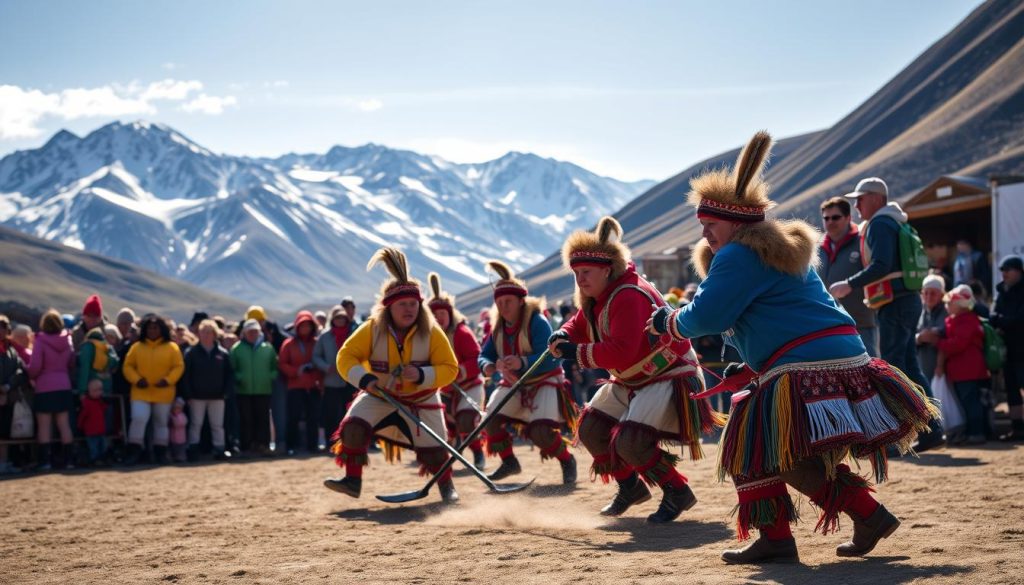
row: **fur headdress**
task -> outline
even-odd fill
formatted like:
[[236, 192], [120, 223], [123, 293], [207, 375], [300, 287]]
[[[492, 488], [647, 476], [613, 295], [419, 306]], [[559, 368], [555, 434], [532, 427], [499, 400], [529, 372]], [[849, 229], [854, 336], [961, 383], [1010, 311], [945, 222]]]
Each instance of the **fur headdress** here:
[[367, 265], [367, 271], [373, 268], [378, 262], [383, 263], [392, 278], [384, 283], [381, 289], [381, 304], [386, 307], [401, 299], [413, 298], [419, 301], [423, 300], [420, 289], [419, 282], [409, 277], [407, 262], [405, 255], [396, 248], [386, 247], [378, 250], [371, 258]]
[[514, 295], [524, 299], [528, 294], [528, 290], [525, 281], [516, 278], [510, 267], [502, 261], [492, 260], [487, 262], [486, 266], [498, 275], [499, 279], [494, 285], [494, 291], [493, 296], [495, 300], [504, 295]]
[[697, 207], [697, 218], [714, 218], [739, 223], [753, 223], [764, 221], [766, 211], [775, 205], [768, 197], [769, 185], [762, 180], [762, 172], [772, 146], [772, 137], [765, 131], [759, 131], [750, 140], [741, 152], [733, 169], [722, 168], [706, 172], [690, 180], [688, 202]]
[[[791, 275], [803, 276], [811, 266], [816, 266], [818, 259], [816, 250], [820, 235], [815, 228], [800, 220], [765, 220], [765, 212], [775, 205], [768, 197], [769, 185], [762, 179], [762, 172], [772, 146], [771, 136], [766, 131], [759, 131], [750, 140], [740, 154], [734, 169], [720, 169], [707, 172], [691, 180], [688, 201], [697, 208], [697, 218], [715, 218], [742, 224], [730, 241], [750, 247], [767, 266]], [[706, 277], [713, 254], [706, 240], [702, 239], [695, 247], [692, 255], [694, 267], [701, 278]]]
[[621, 242], [623, 231], [621, 226], [613, 217], [605, 216], [600, 219], [594, 232], [579, 230], [572, 233], [568, 238], [562, 248], [562, 260], [565, 267], [570, 269], [583, 266], [611, 267], [611, 279], [616, 279], [624, 273], [631, 258], [631, 253], [628, 247]]
[[448, 311], [450, 316], [450, 322], [449, 329], [454, 329], [454, 326], [461, 322], [465, 321], [465, 317], [455, 308], [455, 298], [451, 295], [443, 291], [441, 287], [441, 276], [435, 272], [431, 272], [428, 276], [428, 281], [432, 294], [428, 302], [429, 308], [433, 311], [443, 309]]

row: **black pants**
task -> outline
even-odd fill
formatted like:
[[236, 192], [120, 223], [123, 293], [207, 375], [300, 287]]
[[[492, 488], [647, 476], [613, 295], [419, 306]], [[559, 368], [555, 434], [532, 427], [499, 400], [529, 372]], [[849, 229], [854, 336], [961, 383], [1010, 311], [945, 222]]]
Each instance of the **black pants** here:
[[287, 444], [290, 449], [297, 449], [302, 443], [299, 428], [299, 423], [304, 420], [306, 424], [305, 441], [305, 446], [308, 451], [315, 452], [318, 447], [318, 431], [321, 418], [320, 408], [321, 404], [321, 395], [319, 389], [287, 389], [287, 410], [288, 414], [287, 431]]
[[328, 438], [337, 430], [341, 421], [347, 412], [348, 407], [358, 390], [350, 384], [346, 384], [342, 387], [324, 387], [322, 410], [322, 425]]
[[244, 450], [270, 446], [270, 395], [250, 395], [238, 394], [237, 399], [240, 428], [240, 447]]

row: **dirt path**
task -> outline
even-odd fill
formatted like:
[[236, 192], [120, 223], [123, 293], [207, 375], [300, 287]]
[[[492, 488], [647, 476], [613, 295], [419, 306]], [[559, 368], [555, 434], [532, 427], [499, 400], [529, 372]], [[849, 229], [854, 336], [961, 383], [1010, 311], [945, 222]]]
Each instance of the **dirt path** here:
[[[329, 457], [122, 471], [116, 470], [41, 475], [0, 482], [5, 517], [0, 528], [0, 581], [7, 583], [516, 583], [815, 583], [1024, 583], [1024, 446], [990, 445], [984, 448], [944, 450], [892, 464], [891, 481], [880, 489], [881, 500], [903, 520], [903, 526], [866, 559], [840, 560], [832, 550], [851, 533], [848, 520], [837, 536], [812, 535], [814, 511], [803, 502], [804, 521], [796, 530], [803, 565], [735, 567], [720, 563], [720, 551], [735, 544], [731, 512], [736, 497], [729, 486], [715, 483], [711, 460], [682, 465], [701, 502], [678, 522], [666, 527], [648, 527], [643, 518], [656, 508], [656, 498], [620, 519], [607, 521], [595, 513], [613, 494], [612, 487], [585, 481], [570, 495], [561, 495], [555, 485], [560, 477], [556, 463], [541, 465], [536, 452], [517, 446], [526, 477], [537, 474], [537, 487], [522, 495], [486, 496], [477, 480], [461, 472], [455, 478], [464, 501], [456, 509], [443, 509], [436, 494], [413, 505], [393, 506], [377, 501], [372, 495], [418, 488], [422, 481], [409, 464], [388, 466], [376, 455], [366, 473], [363, 499], [354, 500], [321, 488], [321, 478], [336, 471]], [[578, 450], [582, 478], [591, 459]]]

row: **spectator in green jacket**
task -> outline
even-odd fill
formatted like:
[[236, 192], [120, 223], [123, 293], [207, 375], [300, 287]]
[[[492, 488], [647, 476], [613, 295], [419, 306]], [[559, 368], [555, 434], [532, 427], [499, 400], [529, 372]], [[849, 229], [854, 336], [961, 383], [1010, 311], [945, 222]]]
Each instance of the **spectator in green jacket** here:
[[242, 449], [269, 456], [274, 453], [269, 449], [270, 437], [270, 417], [269, 412], [273, 381], [277, 376], [277, 355], [272, 345], [265, 341], [259, 322], [254, 319], [250, 319], [244, 322], [242, 329], [242, 339], [230, 350], [230, 359], [235, 376], [240, 425], [240, 445]]

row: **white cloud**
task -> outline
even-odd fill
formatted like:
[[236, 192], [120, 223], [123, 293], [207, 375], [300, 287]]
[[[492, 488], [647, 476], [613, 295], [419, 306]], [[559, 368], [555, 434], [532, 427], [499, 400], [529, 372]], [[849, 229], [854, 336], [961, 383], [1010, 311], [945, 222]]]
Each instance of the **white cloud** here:
[[372, 112], [381, 109], [383, 106], [383, 102], [378, 99], [373, 98], [360, 101], [356, 104], [359, 110], [366, 112]]
[[196, 80], [177, 80], [169, 78], [144, 85], [136, 81], [125, 84], [112, 84], [91, 88], [70, 88], [50, 93], [14, 85], [0, 85], [0, 140], [37, 137], [43, 133], [39, 125], [44, 118], [54, 118], [69, 120], [90, 117], [113, 117], [135, 115], [155, 115], [158, 110], [155, 102], [183, 102], [199, 91], [199, 95], [184, 104], [182, 110], [220, 115], [226, 107], [238, 105], [234, 96], [219, 97], [202, 93], [203, 83]]
[[184, 81], [171, 79], [165, 79], [160, 81], [151, 83], [141, 93], [140, 98], [146, 101], [162, 99], [165, 100], [180, 101], [186, 99], [191, 92], [195, 91], [199, 91], [203, 89], [203, 84], [195, 80]]
[[233, 96], [226, 96], [222, 97], [216, 96], [212, 96], [202, 93], [194, 99], [182, 105], [181, 110], [190, 113], [201, 113], [211, 115], [218, 115], [223, 113], [226, 107], [237, 106], [237, 99]]
[[286, 80], [276, 80], [272, 81], [268, 81], [263, 84], [265, 88], [286, 88], [290, 86], [290, 82]]
[[166, 62], [161, 65], [161, 67], [166, 70], [171, 71], [178, 69], [182, 67], [181, 65], [173, 62]]

